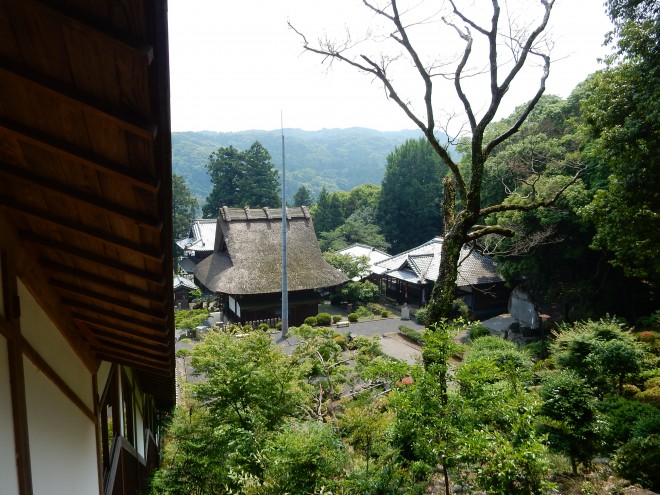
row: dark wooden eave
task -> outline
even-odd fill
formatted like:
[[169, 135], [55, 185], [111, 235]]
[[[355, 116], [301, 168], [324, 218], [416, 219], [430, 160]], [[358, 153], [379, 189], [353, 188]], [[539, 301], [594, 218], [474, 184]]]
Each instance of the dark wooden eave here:
[[[167, 2], [163, 0], [0, 0], [0, 219], [11, 228], [25, 254], [37, 265], [51, 298], [55, 298], [65, 324], [76, 333], [72, 343], [82, 355], [134, 367], [163, 407], [172, 405], [174, 398], [174, 344], [171, 251], [171, 157], [167, 23]], [[42, 287], [27, 287], [38, 299]]]

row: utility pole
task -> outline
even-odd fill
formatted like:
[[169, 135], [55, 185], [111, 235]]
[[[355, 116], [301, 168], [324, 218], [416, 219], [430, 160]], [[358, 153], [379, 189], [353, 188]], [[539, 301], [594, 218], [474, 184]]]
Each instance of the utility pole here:
[[286, 195], [285, 154], [285, 145], [283, 129], [283, 118], [281, 112], [281, 130], [282, 152], [282, 306], [281, 310], [282, 322], [282, 338], [286, 338], [288, 331], [288, 286], [287, 263], [287, 216]]

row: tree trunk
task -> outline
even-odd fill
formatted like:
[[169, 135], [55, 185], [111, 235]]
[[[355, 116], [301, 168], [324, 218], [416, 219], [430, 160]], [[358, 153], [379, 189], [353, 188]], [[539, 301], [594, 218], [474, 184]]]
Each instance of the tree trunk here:
[[456, 291], [457, 268], [460, 257], [461, 248], [464, 242], [464, 235], [461, 228], [455, 224], [451, 231], [447, 233], [444, 239], [441, 251], [441, 258], [439, 274], [432, 291], [428, 308], [428, 320], [429, 324], [437, 323], [444, 318], [448, 318], [451, 316], [453, 303]]

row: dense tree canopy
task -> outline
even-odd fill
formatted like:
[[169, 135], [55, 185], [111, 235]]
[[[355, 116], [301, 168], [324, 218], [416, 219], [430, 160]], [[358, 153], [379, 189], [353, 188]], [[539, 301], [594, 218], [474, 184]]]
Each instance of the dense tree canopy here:
[[596, 194], [586, 213], [596, 226], [597, 233], [593, 244], [614, 254], [613, 263], [622, 268], [629, 275], [660, 281], [660, 258], [658, 250], [660, 243], [660, 159], [657, 152], [660, 146], [660, 7], [655, 0], [633, 1], [611, 0], [609, 4], [610, 12], [616, 27], [617, 43], [615, 55], [610, 58], [608, 67], [589, 81], [590, 93], [583, 103], [585, 125], [594, 143], [593, 151], [608, 169], [608, 185]]
[[313, 203], [310, 191], [303, 185], [301, 185], [294, 195], [293, 202], [293, 206], [311, 206]]
[[198, 207], [197, 199], [193, 197], [184, 178], [174, 173], [172, 179], [172, 206], [173, 238], [178, 239], [186, 237], [190, 228]]
[[254, 142], [247, 150], [241, 151], [232, 146], [221, 148], [211, 154], [206, 165], [213, 187], [202, 208], [204, 218], [211, 218], [216, 217], [221, 206], [236, 207], [276, 207], [280, 204], [279, 193], [279, 175], [272, 162], [269, 152], [258, 142]]
[[442, 182], [449, 169], [435, 152], [425, 137], [417, 140], [408, 140], [387, 157], [387, 163], [378, 205], [378, 222], [388, 243], [392, 246], [394, 252], [402, 252], [425, 242], [442, 233], [442, 213], [441, 206]]

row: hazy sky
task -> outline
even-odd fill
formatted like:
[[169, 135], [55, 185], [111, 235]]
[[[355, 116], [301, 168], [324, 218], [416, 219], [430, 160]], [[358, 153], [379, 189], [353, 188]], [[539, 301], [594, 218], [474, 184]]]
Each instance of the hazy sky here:
[[[312, 41], [327, 31], [336, 37], [349, 23], [364, 27], [374, 20], [359, 0], [169, 0], [172, 130], [177, 131], [199, 130], [234, 131], [253, 129], [279, 129], [281, 111], [285, 127], [312, 130], [327, 128], [365, 127], [383, 130], [411, 129], [415, 127], [393, 102], [386, 99], [379, 83], [341, 64], [323, 64], [320, 56], [303, 52], [300, 38], [287, 25], [288, 19]], [[596, 60], [607, 53], [602, 45], [604, 34], [612, 27], [603, 11], [603, 0], [558, 0], [552, 15], [550, 32], [554, 42], [552, 69], [546, 92], [566, 97], [577, 84], [600, 67]], [[523, 87], [510, 91], [500, 117], [530, 97]], [[533, 0], [509, 0], [529, 3]], [[470, 4], [475, 0], [458, 0]], [[440, 5], [443, 0], [431, 0]]]

